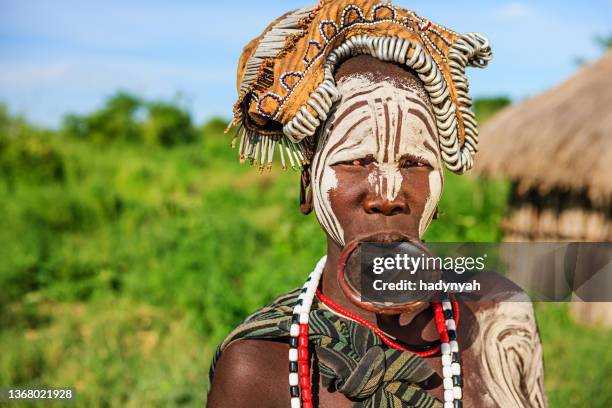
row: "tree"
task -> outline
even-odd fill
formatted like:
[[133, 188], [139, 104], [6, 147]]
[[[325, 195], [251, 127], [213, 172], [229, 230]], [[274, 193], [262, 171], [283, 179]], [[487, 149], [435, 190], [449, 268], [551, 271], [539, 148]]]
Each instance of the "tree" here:
[[118, 92], [107, 100], [103, 107], [89, 115], [80, 116], [78, 115], [68, 115], [64, 118], [63, 127], [64, 132], [72, 136], [89, 139], [96, 142], [105, 142], [117, 140], [132, 141], [139, 139], [139, 131], [136, 116], [137, 111], [142, 108], [143, 102], [138, 98], [128, 93], [122, 92]]
[[168, 147], [181, 143], [187, 143], [196, 140], [196, 133], [192, 123], [191, 117], [188, 112], [176, 105], [169, 103], [158, 101], [147, 104], [148, 117], [143, 124], [143, 140], [149, 143], [162, 145]]
[[107, 100], [102, 108], [88, 115], [66, 115], [63, 122], [63, 132], [70, 136], [89, 140], [100, 143], [105, 143], [117, 141], [142, 142], [170, 147], [180, 143], [187, 143], [196, 140], [196, 131], [189, 112], [178, 104], [173, 102], [157, 101], [149, 102], [125, 92], [118, 92]]
[[611, 33], [606, 36], [598, 35], [595, 39], [596, 43], [600, 45], [604, 50], [607, 50], [612, 48], [612, 33]]
[[135, 117], [136, 111], [142, 106], [142, 102], [136, 97], [126, 93], [120, 92], [110, 98], [102, 109], [89, 116], [88, 121], [88, 130], [90, 138], [102, 141], [110, 139], [114, 140], [133, 141], [139, 139], [138, 134], [138, 128]]
[[499, 97], [480, 98], [476, 99], [473, 105], [473, 109], [479, 122], [483, 123], [489, 118], [491, 117], [498, 111], [510, 104], [511, 102], [509, 98], [504, 96]]

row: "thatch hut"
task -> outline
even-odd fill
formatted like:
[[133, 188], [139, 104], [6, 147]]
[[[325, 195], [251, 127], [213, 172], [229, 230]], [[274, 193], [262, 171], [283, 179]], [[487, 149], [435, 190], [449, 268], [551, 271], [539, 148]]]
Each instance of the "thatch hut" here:
[[[481, 131], [480, 148], [474, 172], [479, 175], [510, 178], [512, 182], [510, 207], [502, 226], [507, 241], [612, 241], [612, 51], [608, 51], [600, 60], [585, 67], [563, 83], [540, 95], [504, 109], [485, 124]], [[572, 303], [572, 314], [581, 322], [597, 322], [612, 325], [612, 304]]]
[[475, 169], [475, 174], [509, 177], [513, 182], [511, 209], [503, 225], [507, 241], [612, 241], [612, 50], [599, 60], [583, 68], [576, 74], [560, 85], [540, 95], [506, 108], [485, 124], [481, 131], [480, 148]]

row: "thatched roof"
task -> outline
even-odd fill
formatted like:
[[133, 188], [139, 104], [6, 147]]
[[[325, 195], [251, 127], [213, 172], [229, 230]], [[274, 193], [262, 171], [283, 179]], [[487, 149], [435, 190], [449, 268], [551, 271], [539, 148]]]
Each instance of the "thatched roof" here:
[[[599, 205], [609, 205], [612, 200], [612, 50], [598, 61], [585, 67], [563, 83], [538, 96], [530, 98], [521, 103], [508, 107], [496, 115], [483, 126], [480, 133], [480, 149], [475, 161], [474, 173], [492, 176], [508, 176], [519, 183], [519, 191], [534, 187], [544, 194], [554, 188], [580, 190], [584, 189], [593, 202]], [[516, 81], [522, 80], [517, 72]]]

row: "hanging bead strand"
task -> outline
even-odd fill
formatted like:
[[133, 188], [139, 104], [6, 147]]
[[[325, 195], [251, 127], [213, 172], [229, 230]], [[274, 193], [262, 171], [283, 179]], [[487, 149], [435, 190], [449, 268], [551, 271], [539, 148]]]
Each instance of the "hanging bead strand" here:
[[456, 334], [458, 315], [456, 319], [454, 309], [449, 296], [447, 293], [442, 293], [442, 304], [435, 304], [434, 308], [436, 316], [436, 323], [440, 332], [444, 395], [444, 408], [462, 408], [462, 383], [459, 351]]
[[308, 324], [309, 314], [312, 304], [326, 261], [326, 255], [320, 259], [313, 271], [309, 276], [302, 288], [293, 311], [290, 329], [289, 347], [289, 382], [291, 402], [291, 408], [313, 408], [312, 401], [312, 394], [310, 378], [308, 342]]

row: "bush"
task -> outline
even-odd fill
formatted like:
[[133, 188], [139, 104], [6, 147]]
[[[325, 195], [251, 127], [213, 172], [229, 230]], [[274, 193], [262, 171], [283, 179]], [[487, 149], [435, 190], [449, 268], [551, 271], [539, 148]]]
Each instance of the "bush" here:
[[229, 121], [221, 118], [216, 117], [211, 119], [204, 124], [201, 129], [203, 134], [207, 137], [218, 137], [224, 134], [225, 130], [228, 126]]
[[14, 188], [19, 179], [26, 184], [37, 183], [49, 181], [57, 182], [63, 180], [65, 171], [62, 159], [56, 148], [50, 142], [51, 132], [36, 129], [27, 123], [23, 118], [11, 116], [5, 106], [0, 104], [0, 182], [4, 182], [7, 187]]

